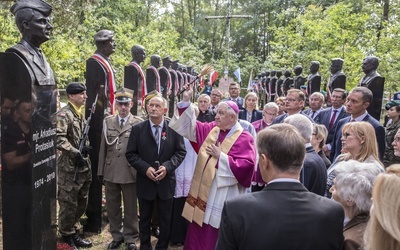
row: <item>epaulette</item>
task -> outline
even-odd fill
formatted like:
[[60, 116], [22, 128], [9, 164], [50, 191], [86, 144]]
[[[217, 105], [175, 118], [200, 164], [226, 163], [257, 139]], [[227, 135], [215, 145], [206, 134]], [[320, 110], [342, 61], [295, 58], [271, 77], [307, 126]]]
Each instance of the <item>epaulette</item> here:
[[114, 117], [114, 115], [109, 115], [105, 117], [104, 120], [108, 120]]

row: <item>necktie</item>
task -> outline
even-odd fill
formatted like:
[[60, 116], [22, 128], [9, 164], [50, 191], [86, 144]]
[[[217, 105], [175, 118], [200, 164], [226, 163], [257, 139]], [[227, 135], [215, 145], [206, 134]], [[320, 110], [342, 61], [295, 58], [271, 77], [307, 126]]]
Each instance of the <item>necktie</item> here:
[[40, 59], [43, 64], [43, 57], [42, 50], [39, 48], [37, 52], [38, 56]]
[[124, 119], [121, 119], [120, 122], [120, 128], [122, 129], [124, 126]]
[[311, 117], [314, 121], [314, 118], [316, 111], [312, 111], [312, 116]]
[[159, 125], [153, 125], [153, 126], [155, 130], [153, 136], [156, 142], [158, 149], [159, 147]]
[[332, 128], [335, 121], [338, 110], [333, 110], [333, 114], [331, 119], [329, 123], [329, 130], [331, 130], [331, 128]]

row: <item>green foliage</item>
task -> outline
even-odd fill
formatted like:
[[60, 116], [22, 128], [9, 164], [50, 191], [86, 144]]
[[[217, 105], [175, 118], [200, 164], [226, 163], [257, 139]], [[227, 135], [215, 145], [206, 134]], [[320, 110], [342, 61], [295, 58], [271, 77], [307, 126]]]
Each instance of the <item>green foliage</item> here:
[[[399, 89], [400, 65], [396, 62], [400, 61], [400, 23], [398, 19], [400, 12], [400, 2], [390, 1], [388, 21], [383, 20], [383, 7], [380, 1], [348, 0], [259, 0], [251, 1], [237, 0], [233, 2], [231, 15], [253, 15], [250, 19], [239, 19], [231, 18], [229, 62], [229, 75], [234, 78], [233, 71], [240, 67], [244, 87], [247, 83], [252, 69], [254, 75], [268, 69], [292, 69], [296, 65], [303, 65], [303, 75], [309, 74], [308, 69], [311, 61], [316, 60], [321, 62], [320, 72], [325, 84], [330, 74], [329, 67], [331, 59], [337, 57], [345, 59], [344, 70], [347, 76], [349, 89], [355, 86], [363, 75], [360, 67], [363, 58], [368, 55], [375, 55], [381, 58], [379, 71], [386, 79], [386, 89], [391, 92]], [[170, 55], [182, 63], [195, 68], [199, 71], [204, 64], [212, 62], [218, 72], [223, 75], [226, 60], [226, 19], [214, 19], [204, 20], [206, 16], [225, 16], [228, 12], [228, 1], [218, 0], [182, 0], [178, 1], [156, 0], [72, 0], [68, 1], [56, 0], [47, 0], [54, 7], [52, 20], [53, 26], [52, 38], [42, 46], [45, 54], [52, 66], [60, 87], [64, 87], [69, 82], [75, 80], [84, 81], [85, 63], [95, 50], [93, 36], [99, 29], [110, 29], [115, 31], [117, 50], [111, 57], [116, 73], [118, 84], [122, 84], [124, 66], [131, 60], [130, 49], [135, 44], [143, 45], [146, 49], [148, 59], [142, 65], [144, 69], [150, 64], [149, 59], [151, 55], [158, 54], [162, 56]], [[20, 35], [14, 24], [13, 16], [8, 10], [14, 2], [0, 2], [0, 51], [5, 50], [19, 41]]]

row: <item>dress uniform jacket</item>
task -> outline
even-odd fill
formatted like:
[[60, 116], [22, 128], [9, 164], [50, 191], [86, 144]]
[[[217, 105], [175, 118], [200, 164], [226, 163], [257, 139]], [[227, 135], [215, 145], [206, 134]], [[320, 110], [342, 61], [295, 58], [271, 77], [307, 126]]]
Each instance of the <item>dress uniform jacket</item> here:
[[[103, 176], [105, 181], [122, 184], [136, 182], [136, 170], [130, 166], [126, 159], [125, 154], [131, 130], [132, 126], [136, 123], [144, 120], [139, 117], [130, 115], [122, 128], [120, 128], [118, 117], [118, 115], [115, 115], [105, 118], [103, 128], [103, 132], [99, 154], [98, 176]], [[107, 138], [103, 137], [106, 133]], [[107, 147], [108, 144], [112, 147]]]

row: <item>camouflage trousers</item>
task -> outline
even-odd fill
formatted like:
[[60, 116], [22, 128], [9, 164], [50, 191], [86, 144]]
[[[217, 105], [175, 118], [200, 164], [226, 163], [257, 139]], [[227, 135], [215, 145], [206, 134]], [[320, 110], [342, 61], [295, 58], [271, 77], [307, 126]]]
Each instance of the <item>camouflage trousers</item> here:
[[83, 172], [78, 172], [77, 179], [78, 183], [74, 183], [73, 180], [74, 172], [67, 172], [59, 171], [58, 182], [58, 201], [59, 205], [58, 224], [60, 235], [65, 236], [72, 235], [76, 233], [76, 228], [78, 228], [80, 224], [79, 221], [82, 216], [85, 212], [88, 202], [88, 197], [89, 189], [92, 179], [92, 175], [91, 170]]

